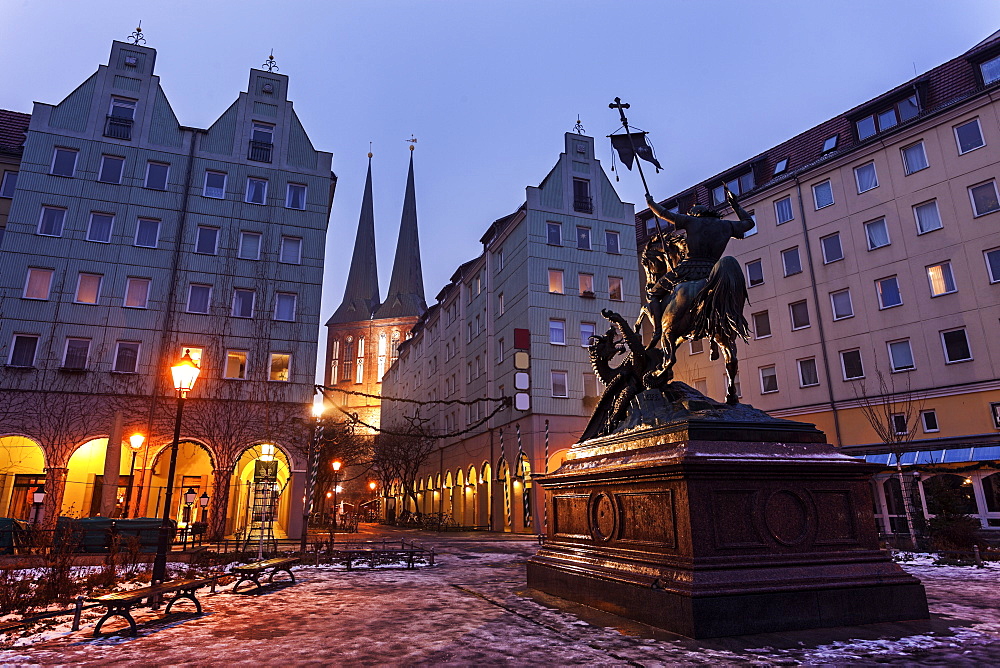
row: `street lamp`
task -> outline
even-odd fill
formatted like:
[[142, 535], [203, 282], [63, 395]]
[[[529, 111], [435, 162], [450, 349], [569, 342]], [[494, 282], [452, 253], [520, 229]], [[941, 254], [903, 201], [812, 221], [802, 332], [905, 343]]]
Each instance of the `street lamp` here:
[[127, 490], [123, 515], [127, 519], [129, 515], [130, 500], [132, 496], [136, 456], [145, 441], [145, 437], [141, 433], [136, 433], [129, 437], [129, 444], [132, 452], [128, 488]]
[[203, 492], [199, 499], [199, 505], [201, 509], [200, 520], [202, 522], [206, 522], [207, 512], [207, 507], [209, 503], [210, 498], [207, 492]]
[[165, 581], [167, 553], [169, 548], [169, 531], [170, 515], [173, 493], [173, 484], [175, 475], [184, 402], [187, 394], [193, 387], [201, 371], [190, 355], [190, 351], [186, 350], [184, 355], [179, 362], [171, 367], [172, 380], [177, 397], [177, 406], [168, 475], [164, 509], [157, 550], [154, 562], [152, 576], [153, 583]]
[[338, 513], [337, 500], [337, 494], [339, 491], [339, 474], [342, 464], [340, 461], [333, 461], [332, 466], [334, 473], [333, 507], [334, 508], [333, 519], [333, 529], [336, 533], [337, 525], [337, 517]]
[[42, 506], [43, 505], [46, 493], [43, 484], [37, 487], [33, 494], [34, 514], [33, 526], [38, 524]]

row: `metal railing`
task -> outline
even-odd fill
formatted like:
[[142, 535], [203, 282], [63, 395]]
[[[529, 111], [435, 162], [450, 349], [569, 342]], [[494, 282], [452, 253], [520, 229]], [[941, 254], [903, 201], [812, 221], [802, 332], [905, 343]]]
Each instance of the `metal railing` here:
[[127, 140], [131, 140], [132, 128], [134, 123], [133, 119], [109, 115], [106, 118], [106, 123], [104, 131], [104, 136], [117, 139]]
[[250, 140], [249, 144], [248, 159], [255, 161], [268, 163], [272, 163], [272, 154], [273, 144], [269, 142], [263, 142]]
[[588, 196], [584, 197], [580, 196], [574, 196], [573, 207], [576, 212], [593, 213], [593, 208], [592, 197]]

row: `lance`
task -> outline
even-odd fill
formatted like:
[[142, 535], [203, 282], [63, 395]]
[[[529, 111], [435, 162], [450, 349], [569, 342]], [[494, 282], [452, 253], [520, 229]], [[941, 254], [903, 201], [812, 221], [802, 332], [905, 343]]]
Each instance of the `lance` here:
[[[641, 161], [636, 150], [629, 128], [627, 119], [623, 110], [630, 108], [630, 104], [621, 102], [620, 97], [616, 97], [613, 103], [609, 103], [609, 108], [618, 110], [635, 159], [636, 165], [643, 184], [646, 196], [651, 196], [641, 165]], [[664, 254], [667, 254], [664, 235], [658, 219], [654, 212], [654, 221]]]

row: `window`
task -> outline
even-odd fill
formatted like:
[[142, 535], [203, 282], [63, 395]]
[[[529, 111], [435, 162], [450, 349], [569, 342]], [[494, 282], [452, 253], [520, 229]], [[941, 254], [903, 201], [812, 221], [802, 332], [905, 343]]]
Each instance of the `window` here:
[[60, 237], [62, 233], [66, 211], [65, 209], [43, 206], [37, 233], [41, 235]]
[[918, 235], [942, 228], [942, 224], [936, 200], [917, 205], [913, 207], [914, 214], [916, 222]]
[[228, 379], [246, 379], [247, 365], [247, 352], [230, 350], [227, 354], [225, 373], [224, 377]]
[[908, 175], [924, 169], [929, 166], [927, 159], [923, 142], [922, 141], [902, 149], [902, 155], [905, 173]]
[[875, 188], [878, 184], [876, 171], [874, 163], [868, 163], [868, 164], [857, 167], [854, 170], [857, 188], [859, 194]]
[[3, 173], [2, 183], [0, 181], [0, 197], [9, 198], [13, 197], [16, 186], [18, 176], [18, 172], [14, 171], [7, 171]]
[[255, 298], [255, 291], [247, 289], [235, 289], [234, 294], [232, 308], [232, 313], [233, 317], [249, 318], [253, 317], [253, 310]]
[[113, 371], [119, 373], [136, 373], [137, 367], [140, 345], [138, 342], [124, 342], [118, 341], [116, 349]]
[[793, 210], [790, 196], [785, 198], [775, 201], [774, 206], [777, 224], [780, 225], [790, 221], [793, 219]]
[[573, 178], [573, 193], [574, 197], [573, 204], [574, 211], [585, 213], [593, 213], [593, 206], [590, 191], [590, 182], [584, 179]]
[[582, 374], [584, 394], [585, 397], [598, 397], [599, 393], [597, 387], [597, 379], [596, 374], [586, 372]]
[[547, 243], [550, 245], [554, 245], [558, 246], [562, 244], [561, 227], [561, 223], [551, 222], [547, 222]]
[[882, 247], [890, 245], [890, 241], [887, 227], [884, 217], [876, 220], [868, 222], [864, 224], [868, 249], [870, 251]]
[[279, 262], [293, 264], [300, 264], [301, 260], [301, 252], [302, 240], [299, 238], [282, 236], [281, 241]]
[[115, 118], [133, 120], [135, 115], [136, 101], [128, 99], [113, 97], [111, 101], [110, 115]]
[[580, 334], [581, 346], [586, 347], [590, 344], [590, 339], [596, 335], [596, 323], [590, 322], [580, 322]]
[[145, 180], [145, 187], [158, 190], [166, 190], [168, 180], [169, 164], [153, 162], [149, 161], [147, 165]]
[[502, 248], [496, 252], [496, 271], [497, 273], [501, 272], [504, 268], [504, 252]]
[[820, 239], [825, 264], [827, 264], [841, 260], [844, 258], [841, 240], [838, 232]]
[[192, 313], [206, 314], [209, 312], [211, 292], [211, 286], [202, 284], [190, 284], [187, 306], [187, 312]]
[[549, 319], [549, 342], [552, 344], [565, 345], [565, 321], [557, 319]]
[[935, 410], [926, 410], [920, 412], [922, 426], [925, 433], [934, 432], [938, 432], [939, 428]]
[[926, 269], [930, 287], [931, 296], [935, 297], [955, 292], [957, 289], [950, 262], [941, 263], [929, 266]]
[[746, 263], [746, 269], [748, 284], [751, 287], [763, 284], [764, 280], [761, 260], [757, 260]]
[[109, 214], [92, 212], [88, 226], [86, 240], [91, 241], [106, 243], [110, 242], [114, 216]]
[[127, 141], [131, 140], [133, 123], [135, 114], [136, 101], [122, 98], [113, 97], [104, 129], [104, 136]]
[[150, 284], [150, 279], [129, 277], [127, 280], [125, 296], [123, 306], [131, 308], [147, 308]]
[[838, 139], [838, 135], [833, 135], [825, 140], [822, 149], [822, 153], [826, 153], [833, 150], [837, 147]]
[[818, 210], [827, 206], [834, 204], [831, 182], [828, 180], [812, 186], [815, 208]]
[[567, 371], [551, 371], [551, 375], [552, 397], [568, 397], [568, 392]]
[[138, 221], [135, 241], [135, 245], [142, 247], [156, 248], [158, 244], [158, 236], [160, 224], [158, 220], [140, 218]]
[[9, 366], [22, 367], [33, 367], [34, 363], [38, 340], [38, 336], [26, 335], [14, 335], [9, 362]]
[[500, 292], [497, 297], [497, 315], [501, 317], [504, 313], [505, 309], [504, 294]]
[[978, 65], [985, 85], [991, 84], [1000, 79], [1000, 56], [996, 56]]
[[880, 310], [881, 309], [891, 308], [902, 304], [901, 294], [899, 288], [898, 281], [896, 276], [892, 276], [887, 278], [881, 279], [875, 281]]
[[78, 282], [75, 297], [75, 302], [82, 304], [97, 304], [99, 298], [102, 276], [98, 274], [86, 273], [81, 272], [78, 277]]
[[559, 294], [564, 294], [563, 270], [555, 269], [548, 269], [548, 289], [550, 293]]
[[853, 307], [849, 289], [837, 291], [830, 294], [834, 321], [853, 317]]
[[620, 242], [619, 233], [616, 231], [605, 231], [606, 241], [606, 249], [609, 254], [620, 254]]
[[768, 311], [764, 311], [752, 314], [752, 318], [754, 331], [754, 339], [760, 339], [770, 337], [772, 333], [770, 324]]
[[975, 216], [980, 216], [1000, 210], [1000, 201], [998, 201], [998, 195], [995, 180], [990, 182], [969, 188], [969, 192]]
[[54, 271], [50, 269], [29, 268], [23, 295], [25, 299], [47, 300], [49, 297], [52, 279]]
[[693, 385], [695, 390], [704, 396], [708, 394], [707, 379], [705, 378], [699, 378], [693, 380]]
[[67, 369], [79, 370], [86, 369], [89, 355], [90, 339], [67, 338], [62, 365], [62, 368]]
[[124, 162], [124, 158], [112, 156], [104, 155], [101, 160], [101, 164], [98, 179], [98, 181], [106, 183], [121, 184]]
[[781, 252], [783, 266], [784, 272], [784, 276], [790, 276], [801, 272], [802, 270], [798, 247], [795, 247]]
[[306, 209], [306, 185], [290, 183], [287, 185], [286, 200], [286, 208], [302, 210]]
[[844, 379], [847, 380], [859, 379], [864, 377], [864, 372], [860, 350], [840, 351], [840, 355]]
[[196, 241], [194, 251], [196, 253], [215, 255], [217, 251], [217, 244], [219, 231], [218, 228], [198, 226], [196, 234]]
[[954, 330], [946, 331], [941, 333], [942, 342], [946, 361], [946, 363], [952, 363], [972, 360], [971, 350], [965, 328], [960, 328]]
[[591, 250], [591, 229], [587, 227], [578, 227], [576, 228], [577, 236], [577, 248], [581, 250]]
[[875, 134], [889, 129], [916, 116], [919, 112], [919, 103], [916, 95], [911, 95], [896, 103], [891, 107], [865, 117], [855, 122], [859, 140], [867, 139]]
[[293, 293], [282, 293], [280, 292], [276, 294], [274, 319], [284, 321], [295, 321], [295, 315], [297, 295]]
[[788, 158], [783, 158], [776, 163], [773, 173], [773, 176], [777, 176], [783, 173], [787, 170], [788, 162]]
[[898, 341], [888, 342], [887, 345], [890, 361], [891, 369], [894, 372], [910, 370], [914, 369], [915, 367], [910, 341], [907, 339]]
[[499, 338], [497, 341], [497, 364], [502, 363], [505, 358], [505, 342], [503, 338]]
[[260, 256], [261, 234], [259, 233], [242, 231], [240, 235], [240, 243], [238, 251], [238, 257], [244, 259], [258, 260]]
[[754, 211], [747, 212], [754, 223], [755, 226], [743, 233], [743, 239], [754, 235], [758, 233], [759, 229], [756, 224], [756, 216]]
[[[754, 175], [752, 169], [725, 181], [725, 187], [728, 187], [730, 191], [737, 195], [740, 195], [753, 189], [755, 185]], [[725, 189], [722, 184], [712, 190], [713, 205], [718, 205], [725, 202]]]
[[704, 352], [704, 339], [698, 339], [696, 340], [692, 340], [689, 342], [690, 346], [689, 353], [691, 355], [700, 354]]
[[269, 380], [285, 382], [289, 381], [290, 371], [290, 363], [291, 355], [286, 353], [270, 353], [270, 365]]
[[75, 174], [75, 167], [78, 154], [78, 150], [63, 148], [55, 148], [54, 153], [50, 174], [71, 177]]
[[775, 365], [759, 368], [762, 394], [777, 392], [778, 390], [778, 385]]
[[266, 202], [267, 180], [263, 179], [249, 177], [247, 181], [246, 198], [246, 202], [264, 205]]
[[959, 153], [963, 154], [979, 148], [985, 145], [978, 117], [963, 124], [956, 126], [954, 130]]
[[226, 181], [227, 176], [225, 172], [206, 171], [205, 176], [205, 182], [203, 194], [206, 197], [223, 199], [225, 197]]
[[609, 299], [612, 301], [623, 301], [622, 280], [620, 277], [612, 277], [614, 276], [608, 278], [609, 284]]
[[579, 292], [581, 297], [594, 297], [594, 274], [578, 273]]
[[800, 387], [806, 387], [815, 386], [819, 384], [817, 367], [815, 358], [802, 359], [797, 361], [799, 377]]
[[910, 430], [908, 424], [907, 416], [902, 413], [896, 413], [890, 415], [895, 434], [900, 435], [908, 434]]
[[789, 304], [789, 308], [791, 320], [792, 328], [794, 330], [806, 328], [810, 326], [810, 321], [806, 299], [800, 301]]
[[995, 283], [1000, 282], [1000, 249], [993, 249], [995, 250], [984, 251], [984, 256], [986, 261], [990, 282]]

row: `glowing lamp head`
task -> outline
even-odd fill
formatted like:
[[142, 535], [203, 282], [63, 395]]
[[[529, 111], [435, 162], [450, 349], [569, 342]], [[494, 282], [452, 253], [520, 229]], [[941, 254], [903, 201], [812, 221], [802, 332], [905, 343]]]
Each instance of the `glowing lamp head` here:
[[261, 454], [259, 458], [260, 461], [269, 462], [274, 460], [275, 448], [274, 444], [261, 444]]
[[339, 461], [333, 461], [332, 464], [333, 469], [335, 472], [339, 472], [343, 464]]
[[134, 450], [139, 450], [142, 446], [145, 440], [144, 434], [136, 433], [129, 437], [130, 447]]
[[371, 481], [370, 480], [369, 485], [370, 490], [374, 491], [376, 489], [377, 485], [377, 483], [373, 481]]
[[328, 491], [327, 493], [326, 491], [326, 498], [329, 499], [332, 497], [332, 492]]
[[186, 505], [192, 505], [197, 497], [196, 493], [193, 487], [189, 487], [187, 491], [184, 494], [184, 500]]
[[207, 507], [210, 498], [207, 492], [203, 492], [199, 499], [199, 503], [200, 507], [205, 508]]
[[321, 417], [324, 411], [324, 407], [322, 403], [314, 403], [312, 407], [312, 413], [313, 417], [317, 419]]
[[171, 367], [174, 388], [183, 398], [192, 389], [200, 373], [200, 369], [190, 355], [190, 350], [186, 350], [184, 355], [179, 362]]
[[42, 504], [44, 501], [46, 493], [43, 485], [39, 485], [33, 493], [33, 502], [36, 504]]

